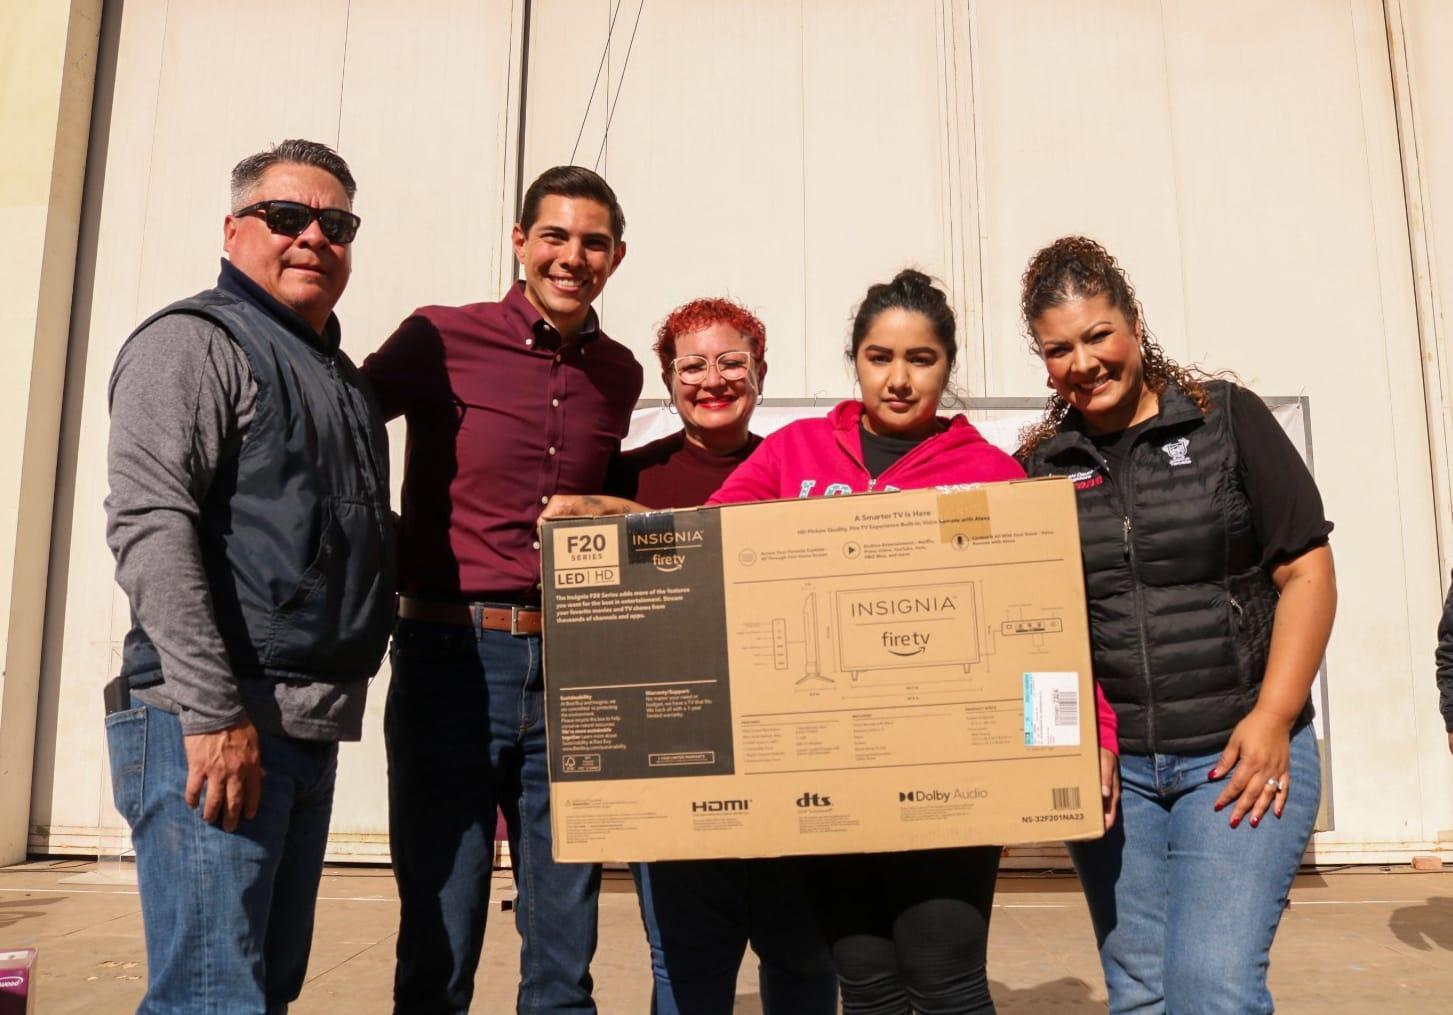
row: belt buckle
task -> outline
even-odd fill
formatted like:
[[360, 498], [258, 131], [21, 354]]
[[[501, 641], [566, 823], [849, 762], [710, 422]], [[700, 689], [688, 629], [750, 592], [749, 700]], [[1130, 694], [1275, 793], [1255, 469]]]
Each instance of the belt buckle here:
[[520, 611], [520, 606], [512, 604], [510, 608], [510, 635], [516, 637], [525, 636], [518, 628], [518, 622]]

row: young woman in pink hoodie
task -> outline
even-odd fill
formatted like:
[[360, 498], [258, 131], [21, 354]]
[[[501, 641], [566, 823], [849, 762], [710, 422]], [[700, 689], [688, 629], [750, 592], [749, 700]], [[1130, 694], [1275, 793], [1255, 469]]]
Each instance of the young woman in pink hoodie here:
[[[856, 313], [849, 350], [862, 398], [837, 404], [825, 418], [798, 421], [770, 435], [707, 502], [711, 504], [946, 486], [1022, 478], [1025, 474], [1012, 457], [988, 443], [961, 413], [945, 418], [938, 414], [956, 360], [955, 319], [945, 295], [921, 271], [903, 270], [890, 282], [872, 286]], [[985, 965], [988, 927], [1001, 847], [988, 846], [810, 858], [802, 865], [809, 895], [834, 954], [845, 1014], [902, 1011], [977, 1013], [993, 1011]], [[1107, 826], [1118, 798], [1114, 714], [1098, 694]]]

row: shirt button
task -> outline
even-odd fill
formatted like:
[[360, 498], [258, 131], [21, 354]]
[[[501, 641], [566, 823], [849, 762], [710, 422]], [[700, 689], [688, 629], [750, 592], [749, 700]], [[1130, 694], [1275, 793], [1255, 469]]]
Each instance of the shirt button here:
[[533, 548], [537, 550], [540, 549], [540, 542], [536, 539], [532, 544]]
[[549, 498], [548, 496], [541, 496], [540, 500], [542, 504], [548, 504]]
[[528, 346], [533, 346], [533, 338], [527, 338], [524, 343]]
[[559, 407], [559, 398], [552, 398], [551, 403], [553, 407]]
[[562, 357], [558, 354], [554, 356], [554, 362], [558, 363], [561, 362]]
[[556, 446], [550, 446], [547, 450], [549, 455], [554, 456], [557, 452]]

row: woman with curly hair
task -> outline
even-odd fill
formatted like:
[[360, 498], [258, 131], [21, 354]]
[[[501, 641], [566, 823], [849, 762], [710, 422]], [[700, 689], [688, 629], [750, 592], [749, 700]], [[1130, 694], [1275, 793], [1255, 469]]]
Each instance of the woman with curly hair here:
[[1320, 762], [1311, 722], [1310, 688], [1330, 635], [1337, 600], [1327, 521], [1311, 474], [1263, 402], [1240, 386], [1173, 363], [1153, 340], [1130, 282], [1116, 260], [1097, 242], [1072, 235], [1039, 250], [1023, 274], [1021, 308], [1033, 349], [1045, 365], [1052, 393], [1043, 419], [1025, 431], [1019, 456], [1030, 476], [1065, 475], [1076, 484], [1095, 675], [1119, 716], [1121, 815], [1103, 839], [1069, 847], [1089, 903], [1113, 1012], [1272, 1012], [1266, 981], [1271, 943], [1320, 804]]

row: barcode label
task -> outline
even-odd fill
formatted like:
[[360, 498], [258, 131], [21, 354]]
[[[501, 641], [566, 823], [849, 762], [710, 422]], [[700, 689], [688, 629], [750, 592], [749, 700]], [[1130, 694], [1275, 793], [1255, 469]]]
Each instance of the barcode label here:
[[1052, 693], [1053, 700], [1054, 724], [1058, 726], [1069, 726], [1078, 727], [1079, 721], [1079, 696], [1077, 689], [1068, 695], [1057, 690]]
[[1030, 747], [1076, 747], [1080, 745], [1080, 699], [1079, 674], [1072, 672], [1028, 672], [1023, 674], [1023, 714], [1024, 744]]
[[1080, 791], [1079, 787], [1052, 788], [1052, 810], [1080, 810]]

